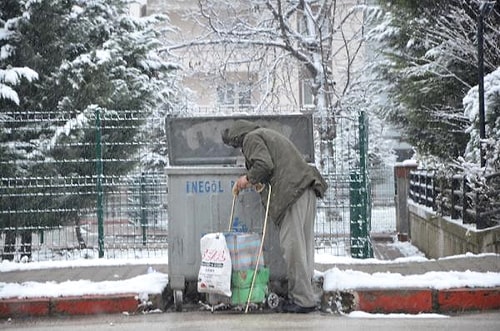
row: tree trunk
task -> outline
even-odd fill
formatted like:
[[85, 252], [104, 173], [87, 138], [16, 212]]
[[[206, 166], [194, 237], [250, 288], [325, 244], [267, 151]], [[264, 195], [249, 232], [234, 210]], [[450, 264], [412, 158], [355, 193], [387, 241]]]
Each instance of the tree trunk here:
[[23, 230], [21, 233], [21, 250], [20, 248], [21, 255], [21, 259], [26, 256], [30, 262], [31, 258], [32, 260], [32, 231], [30, 230]]
[[2, 259], [5, 260], [13, 261], [14, 259], [15, 248], [16, 236], [16, 231], [14, 230], [6, 230], [5, 234], [5, 238], [4, 249], [2, 256]]
[[87, 248], [85, 241], [82, 234], [81, 229], [79, 222], [79, 218], [77, 217], [75, 221], [75, 231], [77, 239], [79, 246], [80, 249], [84, 249]]

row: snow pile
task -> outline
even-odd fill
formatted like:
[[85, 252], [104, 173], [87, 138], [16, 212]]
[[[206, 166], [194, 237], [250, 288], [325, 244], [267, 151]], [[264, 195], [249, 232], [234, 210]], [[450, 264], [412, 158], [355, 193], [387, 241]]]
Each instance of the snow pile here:
[[495, 287], [500, 285], [500, 273], [492, 272], [483, 273], [470, 271], [460, 272], [430, 272], [420, 275], [402, 275], [398, 273], [378, 273], [370, 274], [358, 271], [350, 270], [341, 271], [337, 267], [324, 272], [324, 282], [323, 289], [326, 291], [341, 291], [361, 289], [389, 289], [412, 288], [421, 288], [444, 289], [467, 287]]
[[140, 297], [143, 294], [157, 294], [161, 293], [168, 283], [168, 275], [157, 272], [152, 272], [125, 280], [113, 281], [93, 282], [88, 280], [68, 281], [59, 283], [53, 282], [26, 282], [21, 284], [13, 283], [6, 284], [0, 282], [0, 298], [28, 298], [51, 297], [94, 295], [103, 295], [133, 293], [138, 293]]
[[[145, 274], [129, 279], [112, 281], [94, 282], [87, 280], [67, 281], [59, 283], [53, 282], [38, 282], [10, 283], [0, 282], [0, 299], [17, 297], [22, 298], [120, 294], [128, 293], [149, 294], [161, 294], [168, 283], [168, 275], [154, 270], [151, 265], [166, 263], [164, 258], [160, 259], [146, 259], [130, 260], [122, 259], [110, 260], [104, 259], [43, 262], [37, 262], [24, 264], [8, 262], [0, 263], [0, 273], [17, 270], [27, 270], [114, 265], [126, 265], [130, 264], [145, 265]], [[377, 273], [371, 274], [353, 270], [341, 270], [335, 267], [323, 272], [316, 272], [316, 276], [322, 276], [324, 280], [323, 287], [325, 291], [339, 291], [375, 288], [379, 289], [412, 288], [421, 288], [444, 289], [464, 287], [495, 287], [500, 286], [500, 273], [494, 272], [483, 273], [470, 271], [460, 272], [429, 272], [419, 275], [402, 275], [398, 273]], [[385, 261], [374, 259], [361, 260], [345, 257], [339, 257], [326, 254], [316, 254], [316, 263], [347, 264], [389, 263]], [[419, 256], [410, 256], [389, 262], [394, 263], [421, 261], [425, 258]], [[475, 255], [468, 254], [467, 256], [474, 257]]]

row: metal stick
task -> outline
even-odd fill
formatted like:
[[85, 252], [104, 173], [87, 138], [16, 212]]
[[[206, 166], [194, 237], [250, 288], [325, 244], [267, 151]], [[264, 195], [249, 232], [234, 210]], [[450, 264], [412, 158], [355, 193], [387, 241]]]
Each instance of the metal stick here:
[[245, 310], [245, 315], [248, 311], [248, 310], [252, 294], [259, 265], [261, 255], [262, 255], [264, 241], [266, 232], [270, 201], [271, 193], [271, 186], [269, 183], [269, 190], [268, 194], [266, 210], [265, 215], [263, 229], [262, 238], [257, 258], [257, 260], [253, 276], [249, 293]]
[[229, 223], [229, 227], [228, 232], [230, 232], [232, 228], [233, 224], [234, 209], [235, 207], [236, 195], [233, 194], [233, 197], [231, 211]]

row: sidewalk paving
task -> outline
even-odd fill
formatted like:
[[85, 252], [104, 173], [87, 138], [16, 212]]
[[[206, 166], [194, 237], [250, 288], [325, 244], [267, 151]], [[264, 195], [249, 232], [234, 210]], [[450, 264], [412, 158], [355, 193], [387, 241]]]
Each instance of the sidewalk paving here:
[[[383, 289], [374, 289], [373, 285], [369, 288], [341, 293], [344, 309], [383, 313], [421, 313], [425, 312], [448, 313], [496, 309], [500, 309], [500, 287], [488, 288], [466, 288], [443, 290], [415, 288]], [[106, 313], [136, 313], [141, 311], [141, 300], [131, 287], [130, 293], [96, 296], [41, 298], [20, 298], [0, 299], [0, 318], [35, 316], [83, 315]], [[316, 270], [325, 271], [334, 268], [341, 270], [352, 270], [368, 273], [398, 273], [402, 275], [418, 275], [433, 271], [453, 271], [500, 272], [500, 255], [466, 256], [417, 262], [397, 262], [398, 252], [383, 243], [376, 243], [374, 249], [376, 258], [382, 255], [393, 260], [378, 263], [334, 264], [316, 264]], [[96, 282], [123, 280], [145, 274], [150, 265], [129, 265], [84, 267], [0, 272], [0, 282], [7, 283], [42, 282], [61, 282], [84, 279]], [[166, 301], [160, 293], [150, 296], [151, 308], [163, 310]], [[323, 292], [323, 305], [330, 305], [337, 293]], [[151, 265], [157, 272], [168, 274], [167, 263]]]

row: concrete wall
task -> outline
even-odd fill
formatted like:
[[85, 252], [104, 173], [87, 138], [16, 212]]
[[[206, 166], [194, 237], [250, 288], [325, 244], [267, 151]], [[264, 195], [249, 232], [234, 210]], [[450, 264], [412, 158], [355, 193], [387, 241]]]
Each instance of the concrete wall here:
[[456, 221], [441, 217], [427, 207], [408, 201], [408, 214], [412, 245], [416, 246], [429, 258], [437, 258], [454, 255], [464, 254], [469, 252], [477, 254], [482, 253], [500, 253], [500, 226], [482, 230], [476, 230], [474, 225], [467, 225], [459, 224], [460, 220]]

